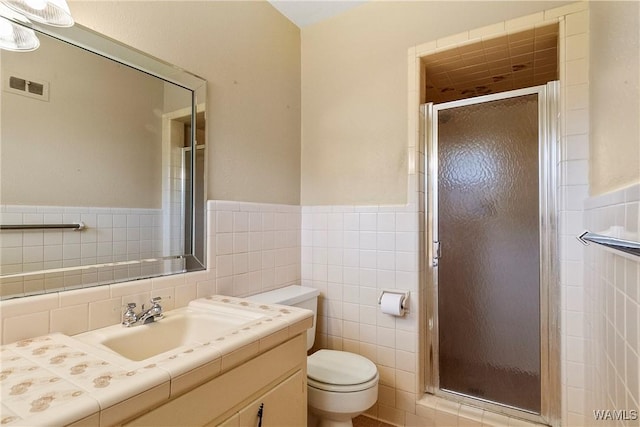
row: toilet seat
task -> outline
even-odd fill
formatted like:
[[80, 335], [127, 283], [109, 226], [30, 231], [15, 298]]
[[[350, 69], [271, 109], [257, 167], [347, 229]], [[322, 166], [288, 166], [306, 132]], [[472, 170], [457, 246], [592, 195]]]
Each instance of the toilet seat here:
[[329, 392], [344, 393], [351, 393], [366, 390], [373, 387], [377, 385], [378, 381], [378, 374], [373, 379], [367, 382], [353, 385], [335, 385], [321, 382], [317, 381], [307, 378], [307, 386], [320, 390]]
[[307, 358], [307, 378], [309, 386], [322, 390], [334, 392], [353, 392], [365, 390], [377, 385], [378, 379], [378, 372], [376, 366], [371, 361], [366, 358], [356, 354], [342, 351], [326, 350], [319, 350]]

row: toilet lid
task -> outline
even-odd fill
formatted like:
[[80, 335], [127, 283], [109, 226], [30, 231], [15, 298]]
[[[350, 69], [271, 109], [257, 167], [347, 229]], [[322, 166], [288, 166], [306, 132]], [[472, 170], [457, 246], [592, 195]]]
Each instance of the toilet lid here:
[[377, 374], [377, 369], [374, 363], [366, 358], [356, 354], [342, 351], [326, 350], [320, 350], [308, 357], [307, 374], [308, 378], [321, 383], [341, 386], [354, 385], [367, 382], [375, 378]]

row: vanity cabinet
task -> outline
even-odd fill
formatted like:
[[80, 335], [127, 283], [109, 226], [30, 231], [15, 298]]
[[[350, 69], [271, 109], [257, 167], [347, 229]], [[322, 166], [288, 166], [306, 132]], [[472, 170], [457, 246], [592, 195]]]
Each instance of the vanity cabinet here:
[[[302, 370], [297, 372], [285, 380], [277, 386], [242, 409], [230, 418], [220, 424], [214, 422], [206, 427], [229, 427], [258, 426], [261, 417], [261, 427], [306, 426], [306, 396], [299, 392], [301, 386], [305, 387]], [[299, 410], [304, 407], [304, 411]]]
[[302, 334], [232, 369], [146, 413], [124, 424], [128, 427], [157, 426], [176, 426], [180, 425], [218, 427], [258, 426], [260, 405], [262, 405], [262, 427], [306, 426], [307, 407], [306, 360], [306, 334]]

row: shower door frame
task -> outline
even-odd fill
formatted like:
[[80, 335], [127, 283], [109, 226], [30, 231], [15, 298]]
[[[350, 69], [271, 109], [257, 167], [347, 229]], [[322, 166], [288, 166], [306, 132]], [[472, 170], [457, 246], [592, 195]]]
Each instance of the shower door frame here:
[[[472, 405], [489, 411], [553, 426], [560, 425], [560, 373], [559, 304], [560, 298], [558, 264], [557, 203], [559, 145], [558, 136], [558, 104], [559, 82], [555, 81], [545, 85], [437, 104], [423, 104], [420, 109], [423, 122], [425, 149], [425, 219], [424, 248], [426, 316], [424, 372], [426, 392], [442, 398]], [[439, 247], [438, 227], [438, 132], [437, 113], [442, 110], [522, 96], [538, 94], [538, 140], [539, 184], [540, 306], [540, 351], [541, 409], [540, 414], [474, 397], [440, 389], [439, 379], [438, 326], [438, 267]]]

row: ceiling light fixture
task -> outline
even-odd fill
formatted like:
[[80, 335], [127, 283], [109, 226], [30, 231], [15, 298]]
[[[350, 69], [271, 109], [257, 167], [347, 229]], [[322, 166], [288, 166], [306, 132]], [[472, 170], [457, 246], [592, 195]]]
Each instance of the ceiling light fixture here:
[[69, 27], [73, 25], [74, 21], [71, 15], [69, 7], [65, 0], [2, 0], [3, 4], [33, 21], [49, 25], [63, 27]]
[[59, 27], [68, 27], [73, 26], [74, 22], [68, 5], [65, 0], [0, 0], [0, 49], [15, 51], [31, 51], [37, 49], [40, 43], [34, 31], [29, 27], [30, 21], [36, 22]]
[[1, 15], [0, 18], [0, 49], [3, 49], [11, 51], [32, 51], [38, 48], [40, 43], [34, 31], [30, 29], [17, 24]]

